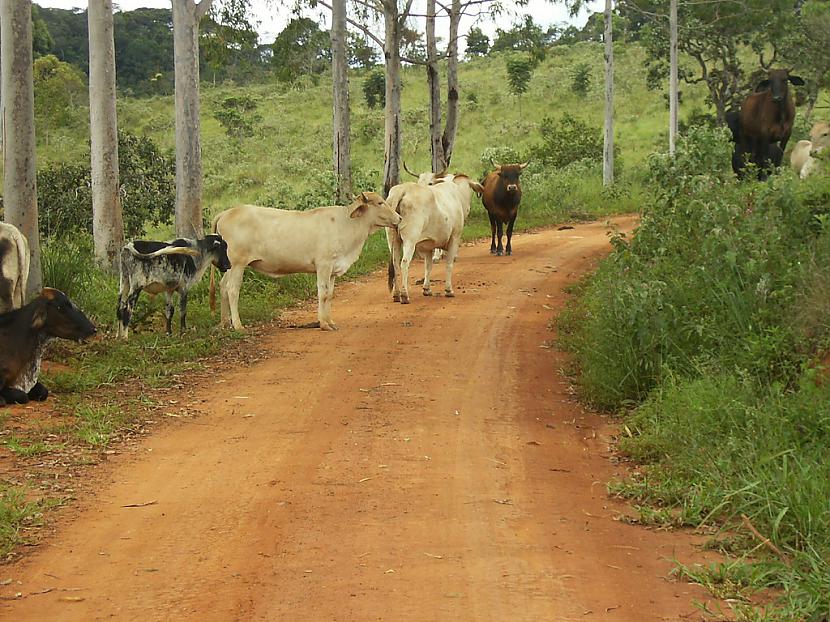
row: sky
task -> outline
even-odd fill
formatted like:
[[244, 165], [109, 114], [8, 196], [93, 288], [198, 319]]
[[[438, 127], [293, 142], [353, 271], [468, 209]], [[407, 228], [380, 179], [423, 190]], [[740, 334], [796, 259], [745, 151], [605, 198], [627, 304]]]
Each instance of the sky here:
[[[472, 18], [462, 19], [461, 32], [466, 33], [473, 24], [477, 25], [492, 39], [497, 28], [507, 29], [520, 15], [531, 14], [534, 20], [545, 28], [556, 23], [568, 22], [580, 26], [585, 23], [588, 14], [584, 12], [576, 18], [570, 18], [566, 9], [560, 4], [552, 4], [547, 0], [531, 0], [527, 6], [519, 8], [509, 1], [505, 0], [503, 5], [510, 7], [508, 13], [495, 19], [480, 19], [476, 24]], [[252, 0], [254, 19], [259, 23], [256, 28], [260, 36], [260, 43], [271, 43], [277, 35], [294, 15], [289, 7], [281, 5], [279, 0]], [[113, 0], [117, 10], [133, 10], [140, 7], [163, 8], [170, 8], [172, 0]], [[40, 6], [68, 9], [77, 8], [85, 9], [87, 4], [84, 0], [33, 0]], [[328, 27], [327, 13], [325, 9], [319, 8], [315, 10], [306, 9], [302, 14], [319, 22], [324, 29]], [[424, 13], [424, 0], [415, 0], [414, 13]], [[600, 10], [600, 3], [594, 0], [592, 10]], [[440, 20], [437, 29], [439, 36], [442, 30]], [[376, 34], [382, 36], [380, 23]], [[419, 24], [418, 29], [423, 31], [423, 26]]]

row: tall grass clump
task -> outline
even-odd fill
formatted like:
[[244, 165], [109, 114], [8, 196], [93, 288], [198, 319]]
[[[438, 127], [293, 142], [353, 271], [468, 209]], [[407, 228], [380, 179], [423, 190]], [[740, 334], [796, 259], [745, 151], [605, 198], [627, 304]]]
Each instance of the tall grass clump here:
[[[722, 547], [738, 559], [741, 577], [753, 577], [749, 588], [780, 588], [781, 599], [762, 615], [750, 608], [738, 609], [739, 619], [792, 620], [828, 620], [830, 611], [830, 383], [818, 360], [828, 360], [830, 294], [830, 234], [826, 216], [830, 186], [827, 177], [801, 182], [785, 171], [765, 183], [735, 181], [728, 167], [730, 144], [722, 129], [691, 128], [674, 157], [652, 156], [648, 175], [655, 197], [643, 208], [641, 224], [633, 238], [614, 237], [614, 251], [584, 287], [573, 317], [577, 326], [570, 339], [577, 356], [585, 396], [607, 408], [631, 407], [620, 449], [644, 465], [634, 478], [611, 485], [613, 490], [638, 502], [642, 521], [691, 525], [727, 525], [733, 534]], [[716, 568], [687, 572], [704, 584], [732, 580]], [[770, 545], [761, 544], [753, 530], [769, 540]]]

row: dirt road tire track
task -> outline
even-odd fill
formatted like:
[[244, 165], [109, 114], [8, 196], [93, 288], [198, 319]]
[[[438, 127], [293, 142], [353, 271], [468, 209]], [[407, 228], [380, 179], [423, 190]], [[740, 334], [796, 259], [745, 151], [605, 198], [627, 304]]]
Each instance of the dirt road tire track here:
[[[22, 592], [22, 599], [0, 602], [0, 619], [19, 621], [63, 620], [484, 621], [697, 620], [693, 599], [707, 599], [701, 589], [668, 579], [672, 558], [699, 559], [691, 536], [649, 530], [614, 520], [627, 509], [607, 496], [604, 483], [623, 470], [608, 459], [611, 428], [605, 419], [582, 410], [560, 369], [565, 355], [545, 346], [555, 338], [548, 324], [565, 299], [562, 288], [592, 267], [609, 248], [604, 224], [517, 236], [513, 257], [490, 257], [486, 243], [461, 249], [456, 299], [418, 297], [408, 306], [393, 304], [381, 276], [338, 287], [332, 312], [340, 332], [280, 329], [269, 340], [270, 358], [251, 367], [209, 380], [196, 394], [205, 400], [201, 415], [145, 439], [131, 455], [118, 456], [105, 470], [107, 480], [81, 513], [36, 552], [2, 572], [15, 580], [2, 593]], [[299, 324], [314, 317], [310, 307], [291, 314]]]

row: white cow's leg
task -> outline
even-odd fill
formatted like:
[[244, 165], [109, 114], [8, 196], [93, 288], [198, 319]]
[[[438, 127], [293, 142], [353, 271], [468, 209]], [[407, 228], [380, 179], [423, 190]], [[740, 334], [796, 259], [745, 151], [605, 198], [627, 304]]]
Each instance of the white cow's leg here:
[[317, 271], [318, 309], [318, 316], [319, 326], [321, 330], [335, 330], [336, 328], [331, 323], [329, 314], [330, 310], [331, 289], [333, 284], [332, 266], [326, 266], [318, 265]]
[[400, 282], [401, 274], [401, 262], [402, 248], [401, 241], [396, 235], [392, 241], [391, 248], [392, 262], [394, 270], [393, 291], [393, 302], [400, 302], [401, 298]]
[[450, 297], [455, 297], [452, 284], [452, 273], [455, 260], [458, 252], [460, 241], [460, 236], [456, 236], [451, 239], [447, 248], [446, 257], [446, 271], [445, 296]]
[[400, 302], [403, 304], [407, 304], [410, 302], [409, 298], [408, 287], [409, 269], [415, 250], [415, 244], [409, 241], [404, 241], [403, 243], [401, 261], [401, 293]]
[[226, 296], [230, 314], [230, 318], [232, 327], [237, 330], [242, 330], [243, 328], [240, 318], [238, 308], [239, 295], [245, 266], [235, 265], [225, 273], [220, 284], [222, 290], [223, 302]]
[[424, 296], [432, 296], [431, 289], [430, 276], [433, 265], [433, 253], [429, 253], [425, 255], [424, 264], [425, 272], [424, 270], [423, 293]]
[[338, 328], [333, 321], [331, 317], [331, 308], [334, 296], [335, 282], [336, 277], [332, 274], [329, 285], [327, 302], [326, 307], [326, 315], [328, 322], [329, 326], [334, 330], [338, 330]]

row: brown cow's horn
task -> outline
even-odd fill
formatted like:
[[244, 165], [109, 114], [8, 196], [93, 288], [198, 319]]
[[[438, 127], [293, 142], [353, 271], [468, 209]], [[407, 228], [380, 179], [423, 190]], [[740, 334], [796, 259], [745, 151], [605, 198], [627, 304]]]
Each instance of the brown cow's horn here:
[[419, 175], [416, 174], [409, 170], [404, 160], [403, 162], [403, 166], [404, 170], [412, 176], [416, 178], [419, 178]]

